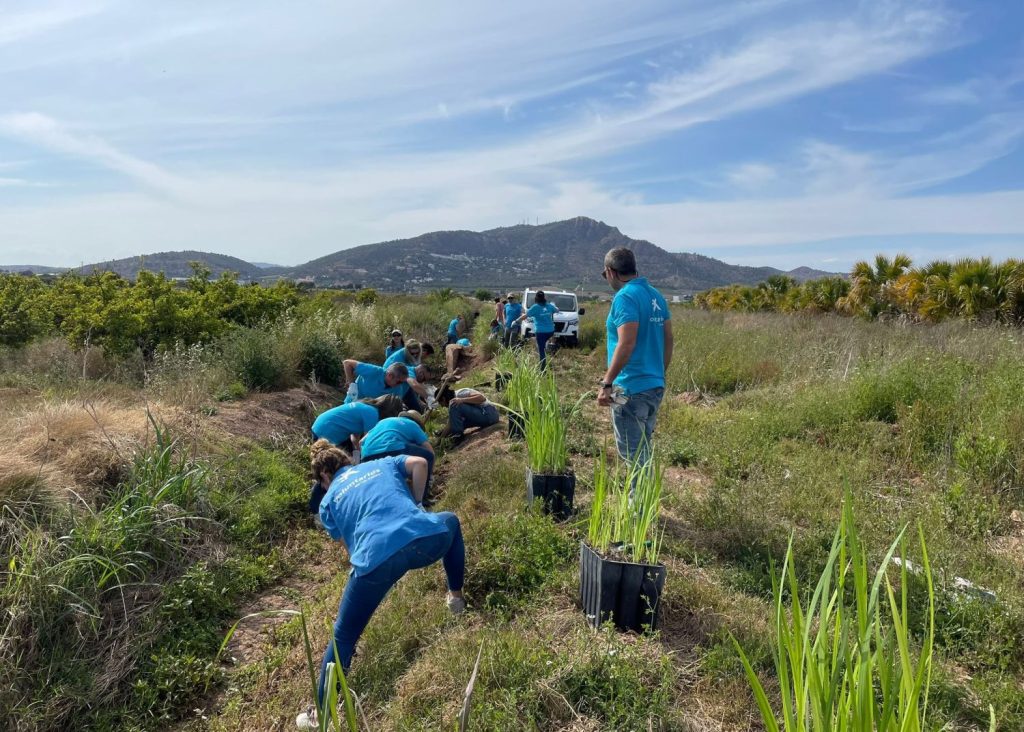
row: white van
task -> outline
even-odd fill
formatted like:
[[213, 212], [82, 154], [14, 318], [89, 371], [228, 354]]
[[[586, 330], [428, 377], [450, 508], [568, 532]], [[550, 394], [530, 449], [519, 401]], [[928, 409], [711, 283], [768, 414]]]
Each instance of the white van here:
[[[527, 288], [523, 295], [523, 305], [526, 310], [534, 304], [535, 298], [535, 293], [539, 290], [544, 292], [547, 302], [552, 304], [559, 309], [553, 316], [556, 337], [564, 346], [578, 346], [579, 318], [586, 313], [584, 308], [579, 308], [576, 293], [544, 288]], [[525, 339], [533, 335], [533, 325], [529, 318], [522, 320], [520, 327], [520, 337]]]

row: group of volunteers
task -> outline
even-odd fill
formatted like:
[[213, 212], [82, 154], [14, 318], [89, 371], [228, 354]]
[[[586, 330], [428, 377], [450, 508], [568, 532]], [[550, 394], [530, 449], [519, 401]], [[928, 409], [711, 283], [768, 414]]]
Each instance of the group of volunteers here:
[[506, 348], [512, 347], [516, 342], [515, 334], [519, 323], [528, 318], [533, 324], [533, 331], [536, 341], [541, 370], [546, 370], [547, 362], [547, 343], [555, 333], [554, 314], [560, 311], [554, 304], [548, 302], [544, 291], [536, 291], [534, 301], [528, 309], [519, 302], [518, 294], [509, 292], [506, 298], [495, 298], [495, 317], [491, 322], [491, 331], [492, 337], [499, 339]]
[[[321, 668], [317, 704], [323, 708], [328, 664], [335, 663], [347, 676], [358, 641], [378, 605], [406, 572], [442, 561], [447, 581], [447, 606], [454, 615], [467, 609], [463, 591], [466, 551], [459, 519], [453, 512], [429, 512], [435, 452], [425, 428], [425, 413], [439, 406], [447, 409], [447, 424], [436, 437], [457, 442], [469, 428], [484, 428], [499, 422], [498, 408], [482, 392], [471, 388], [453, 388], [463, 374], [464, 360], [472, 357], [472, 345], [467, 336], [471, 324], [460, 314], [448, 325], [444, 373], [437, 386], [432, 385], [433, 371], [427, 361], [434, 353], [433, 347], [392, 331], [382, 366], [345, 359], [346, 396], [343, 404], [321, 413], [312, 424], [311, 475], [313, 480], [309, 508], [332, 539], [342, 543], [348, 552], [351, 569]], [[665, 386], [665, 373], [672, 358], [673, 340], [668, 304], [658, 291], [637, 273], [635, 257], [630, 249], [616, 248], [606, 253], [602, 275], [615, 293], [607, 320], [607, 367], [601, 377], [596, 401], [610, 408], [617, 450], [624, 460], [649, 460], [655, 423]], [[539, 291], [532, 306], [525, 310], [514, 293], [496, 300], [491, 332], [509, 345], [514, 327], [525, 318], [532, 318], [542, 367], [546, 367], [545, 343], [554, 331], [551, 315], [558, 311]], [[309, 709], [296, 719], [299, 729], [319, 729], [316, 709]]]

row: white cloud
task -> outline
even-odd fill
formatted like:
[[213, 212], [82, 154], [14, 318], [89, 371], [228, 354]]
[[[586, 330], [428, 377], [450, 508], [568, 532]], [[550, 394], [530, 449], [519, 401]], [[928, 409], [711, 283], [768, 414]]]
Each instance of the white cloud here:
[[[67, 264], [165, 249], [204, 248], [257, 260], [299, 262], [349, 246], [441, 229], [493, 227], [525, 218], [555, 219], [588, 214], [672, 249], [708, 249], [891, 233], [1018, 233], [1024, 226], [1012, 209], [1023, 202], [1019, 192], [909, 198], [909, 194], [968, 173], [1014, 150], [1024, 123], [1012, 110], [987, 116], [955, 133], [908, 141], [902, 149], [856, 150], [821, 134], [778, 160], [766, 153], [708, 170], [681, 169], [678, 176], [723, 182], [711, 190], [726, 200], [648, 200], [604, 162], [646, 144], [670, 151], [692, 128], [779, 107], [788, 101], [895, 70], [958, 43], [956, 19], [933, 2], [898, 2], [809, 10], [799, 2], [736, 3], [581, 0], [490, 5], [381, 3], [343, 7], [328, 3], [283, 12], [278, 2], [237, 2], [196, 6], [162, 5], [159, 24], [150, 9], [129, 2], [23, 34], [0, 49], [0, 103], [0, 139], [46, 158], [48, 175], [69, 161], [79, 177], [58, 196], [0, 204], [0, 261], [34, 250]], [[94, 186], [83, 168], [119, 174]], [[489, 126], [469, 117], [494, 112]], [[7, 180], [33, 180], [29, 169]]]

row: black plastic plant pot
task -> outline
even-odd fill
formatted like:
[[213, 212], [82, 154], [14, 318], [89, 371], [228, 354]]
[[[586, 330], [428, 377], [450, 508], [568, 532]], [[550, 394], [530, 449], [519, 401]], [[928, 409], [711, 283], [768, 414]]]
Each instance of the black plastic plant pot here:
[[495, 376], [494, 384], [496, 391], [501, 392], [505, 389], [512, 377], [512, 372], [496, 371]]
[[520, 440], [525, 439], [524, 423], [522, 418], [517, 414], [513, 412], [509, 412], [508, 417], [508, 437], [511, 439]]
[[664, 588], [667, 572], [664, 564], [650, 565], [605, 558], [589, 547], [585, 542], [581, 542], [580, 559], [580, 591], [581, 603], [589, 624], [596, 628], [611, 620], [617, 629], [640, 633], [657, 628], [660, 600]]
[[534, 474], [531, 469], [527, 469], [526, 478], [528, 503], [532, 505], [536, 501], [541, 502], [543, 513], [550, 515], [558, 521], [566, 521], [573, 513], [573, 507], [576, 479], [574, 473], [570, 472], [558, 475]]

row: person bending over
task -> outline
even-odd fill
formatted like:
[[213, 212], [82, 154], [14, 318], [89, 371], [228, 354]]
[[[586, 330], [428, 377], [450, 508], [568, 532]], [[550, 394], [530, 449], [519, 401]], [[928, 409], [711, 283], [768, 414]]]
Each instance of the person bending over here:
[[446, 376], [458, 378], [461, 374], [461, 370], [471, 361], [473, 354], [471, 342], [467, 339], [461, 339], [457, 342], [446, 346], [445, 353]]
[[403, 411], [399, 417], [380, 420], [362, 439], [359, 444], [362, 463], [388, 457], [403, 455], [420, 457], [428, 461], [428, 488], [434, 467], [435, 454], [428, 436], [422, 426], [422, 417], [415, 411]]
[[447, 332], [447, 344], [453, 344], [458, 340], [464, 327], [465, 319], [461, 313], [450, 321]]
[[394, 363], [387, 368], [357, 361], [353, 359], [345, 359], [343, 363], [347, 392], [345, 403], [351, 403], [359, 399], [374, 398], [389, 394], [404, 398], [410, 387], [410, 378], [408, 368], [404, 363]]
[[435, 353], [432, 345], [428, 343], [421, 344], [414, 339], [410, 339], [407, 345], [387, 358], [382, 367], [386, 369], [396, 363], [404, 363], [409, 370], [414, 376], [409, 382], [410, 388], [403, 397], [403, 401], [407, 408], [422, 413], [424, 409], [420, 399], [427, 400], [428, 393], [423, 383], [429, 374], [423, 360]]
[[448, 408], [448, 424], [439, 435], [443, 438], [451, 438], [457, 441], [463, 437], [465, 429], [471, 427], [483, 428], [499, 423], [499, 414], [497, 408], [479, 391], [469, 388], [454, 390], [446, 383], [439, 392], [438, 403]]
[[[359, 443], [360, 438], [372, 429], [380, 420], [396, 416], [401, 413], [402, 401], [394, 395], [386, 395], [381, 397], [341, 405], [328, 410], [319, 415], [314, 422], [311, 429], [314, 441], [324, 439], [350, 453]], [[308, 507], [309, 513], [316, 513], [327, 487], [314, 479], [312, 484]]]
[[348, 454], [324, 440], [320, 440], [311, 447], [311, 470], [319, 480], [330, 487], [319, 507], [320, 520], [327, 533], [347, 549], [352, 568], [342, 596], [333, 630], [333, 642], [328, 644], [323, 657], [317, 692], [318, 711], [312, 709], [299, 715], [295, 722], [300, 729], [318, 729], [319, 714], [324, 713], [327, 664], [336, 663], [344, 673], [348, 673], [357, 642], [372, 616], [391, 588], [410, 570], [422, 568], [441, 560], [446, 575], [448, 591], [447, 606], [454, 615], [465, 611], [465, 601], [462, 593], [465, 569], [465, 548], [460, 522], [453, 512], [429, 514], [418, 506], [426, 486], [427, 464], [423, 458], [401, 456], [350, 466]]

